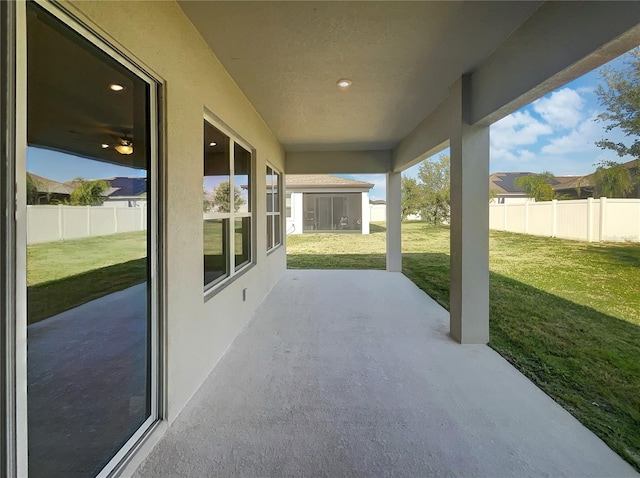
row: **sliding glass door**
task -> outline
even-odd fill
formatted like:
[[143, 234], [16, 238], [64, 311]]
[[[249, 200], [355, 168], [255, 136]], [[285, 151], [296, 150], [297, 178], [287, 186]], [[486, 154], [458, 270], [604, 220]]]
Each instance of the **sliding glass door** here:
[[14, 159], [14, 141], [15, 121], [13, 101], [14, 95], [15, 56], [14, 43], [14, 4], [9, 2], [0, 2], [0, 129], [2, 137], [0, 139], [0, 476], [7, 476], [14, 473], [13, 446], [15, 439], [13, 413], [9, 411], [13, 401], [13, 360], [9, 355], [11, 348], [13, 333], [11, 318], [13, 313], [12, 285], [13, 281], [14, 261], [13, 217], [14, 179], [13, 169]]
[[30, 477], [91, 477], [109, 472], [158, 416], [158, 365], [157, 157], [157, 82], [52, 4], [26, 3], [26, 107], [26, 156], [25, 173], [19, 177], [26, 202], [24, 224], [26, 243], [16, 245], [26, 249], [26, 263], [19, 272], [27, 289], [27, 385], [28, 471]]

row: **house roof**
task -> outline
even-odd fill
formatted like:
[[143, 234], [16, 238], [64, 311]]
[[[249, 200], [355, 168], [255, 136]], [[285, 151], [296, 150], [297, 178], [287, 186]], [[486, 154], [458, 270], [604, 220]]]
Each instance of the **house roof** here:
[[496, 190], [498, 194], [524, 194], [524, 190], [515, 186], [514, 182], [516, 178], [534, 174], [530, 172], [497, 172], [499, 173], [494, 173], [489, 176], [489, 185], [490, 189]]
[[[494, 190], [500, 195], [511, 195], [516, 194], [520, 195], [525, 194], [524, 190], [515, 186], [515, 180], [519, 177], [537, 174], [530, 172], [498, 172], [490, 175], [489, 180], [489, 185], [490, 189]], [[557, 176], [550, 182], [554, 190], [569, 189], [586, 186], [588, 186], [584, 180], [585, 176]]]
[[[589, 188], [595, 186], [595, 172], [594, 172], [584, 176], [573, 177], [573, 181], [568, 181], [557, 186], [554, 186], [554, 189], [558, 190], [563, 189]], [[640, 164], [637, 159], [632, 160], [621, 164], [624, 168], [630, 169], [635, 168], [640, 168]]]
[[70, 195], [74, 188], [72, 186], [31, 173], [27, 173], [34, 181], [36, 185], [37, 191], [41, 193], [54, 194]]
[[133, 196], [142, 196], [146, 194], [147, 190], [147, 179], [143, 177], [114, 177], [105, 179], [105, 181], [109, 184], [110, 188], [106, 195], [109, 197], [120, 197], [124, 196], [128, 197]]
[[297, 188], [304, 189], [344, 188], [360, 188], [371, 189], [375, 184], [329, 175], [286, 175], [286, 189], [293, 189]]

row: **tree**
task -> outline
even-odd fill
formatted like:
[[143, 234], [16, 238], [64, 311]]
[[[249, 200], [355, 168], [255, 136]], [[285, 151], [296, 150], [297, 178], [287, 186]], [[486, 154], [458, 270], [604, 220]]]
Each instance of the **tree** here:
[[495, 202], [494, 200], [498, 198], [499, 194], [497, 190], [492, 188], [490, 188], [489, 191], [489, 203], [493, 203]]
[[[227, 213], [231, 212], [230, 203], [230, 185], [229, 181], [223, 181], [215, 188], [215, 192], [213, 200], [213, 204], [217, 211], [221, 213]], [[247, 202], [242, 197], [240, 189], [238, 187], [234, 187], [234, 197], [233, 201], [234, 205], [234, 211], [238, 211], [241, 206]]]
[[27, 205], [35, 205], [40, 203], [40, 190], [42, 186], [41, 182], [37, 180], [27, 173], [26, 178], [27, 200]]
[[634, 179], [631, 171], [620, 163], [612, 161], [601, 161], [598, 165], [596, 171], [593, 175], [595, 185], [595, 189], [594, 193], [595, 197], [625, 197], [634, 187]]
[[422, 185], [423, 194], [422, 207], [420, 212], [423, 219], [435, 225], [444, 222], [448, 222], [450, 215], [450, 159], [448, 155], [441, 154], [437, 160], [433, 161], [425, 160], [419, 165], [418, 178]]
[[515, 179], [514, 184], [515, 186], [524, 190], [528, 197], [535, 199], [537, 201], [546, 201], [554, 199], [555, 194], [551, 182], [555, 176], [550, 172], [544, 172], [540, 174], [524, 175]]
[[101, 204], [103, 195], [109, 188], [109, 184], [103, 180], [87, 180], [79, 177], [74, 180], [74, 189], [70, 195], [69, 204], [75, 206], [84, 205], [88, 205], [92, 206]]
[[640, 46], [627, 54], [624, 68], [617, 70], [610, 67], [602, 70], [601, 76], [605, 84], [599, 85], [596, 91], [599, 103], [608, 109], [598, 115], [598, 120], [606, 122], [605, 131], [609, 132], [617, 128], [621, 129], [630, 142], [626, 144], [621, 142], [617, 143], [609, 139], [603, 139], [594, 143], [601, 148], [614, 151], [620, 156], [630, 155], [635, 158], [640, 158]]
[[401, 210], [402, 220], [404, 220], [410, 215], [414, 215], [419, 213], [423, 205], [422, 203], [423, 199], [423, 186], [414, 178], [403, 175], [401, 179]]
[[210, 195], [207, 189], [203, 188], [203, 212], [206, 213], [211, 211], [213, 207], [213, 201], [211, 200]]

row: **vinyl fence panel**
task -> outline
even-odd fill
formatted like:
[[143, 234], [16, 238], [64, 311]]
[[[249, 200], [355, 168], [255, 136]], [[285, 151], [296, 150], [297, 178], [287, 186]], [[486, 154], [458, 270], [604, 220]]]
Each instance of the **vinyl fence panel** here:
[[592, 242], [597, 241], [621, 242], [625, 241], [640, 242], [640, 199], [610, 199], [606, 198], [581, 200], [530, 202], [526, 204], [490, 204], [489, 228], [491, 229]]
[[146, 207], [80, 206], [72, 206], [60, 205], [56, 206], [44, 205], [29, 205], [27, 209], [27, 244], [50, 242], [68, 239], [78, 239], [86, 237], [101, 236], [124, 232], [130, 232], [146, 230]]

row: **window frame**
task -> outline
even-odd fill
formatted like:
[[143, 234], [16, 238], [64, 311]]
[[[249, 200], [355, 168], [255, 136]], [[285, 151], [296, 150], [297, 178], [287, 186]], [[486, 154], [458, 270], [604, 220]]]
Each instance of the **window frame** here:
[[[266, 208], [267, 226], [267, 231], [268, 231], [269, 222], [271, 225], [273, 244], [269, 244], [268, 232], [266, 238], [267, 239], [266, 250], [268, 254], [272, 252], [283, 245], [283, 235], [284, 227], [282, 219], [282, 212], [284, 203], [283, 198], [283, 175], [281, 171], [270, 163], [266, 162], [265, 172], [267, 199], [268, 197], [269, 184], [267, 178], [270, 176], [267, 170], [271, 169], [273, 175], [278, 177], [278, 187], [276, 194], [272, 194], [272, 204], [271, 211], [269, 211], [268, 203]], [[276, 235], [275, 218], [277, 215], [280, 219], [279, 236], [279, 243], [275, 239]], [[275, 211], [276, 202], [278, 205], [278, 211]], [[274, 200], [277, 193], [278, 201]]]
[[[231, 206], [229, 213], [215, 213], [221, 219], [228, 219], [229, 223], [227, 230], [227, 247], [225, 261], [228, 273], [203, 286], [204, 301], [206, 302], [244, 273], [255, 265], [256, 251], [255, 242], [255, 218], [256, 200], [255, 196], [256, 150], [243, 138], [213, 113], [205, 108], [203, 120], [218, 130], [229, 138], [229, 171], [230, 201], [233, 201], [233, 193], [235, 186], [235, 151], [234, 147], [236, 144], [244, 149], [250, 154], [249, 179], [249, 212], [235, 212]], [[250, 217], [249, 246], [249, 259], [236, 267], [235, 262], [235, 219], [245, 217]], [[204, 254], [203, 256], [203, 275], [204, 273]], [[202, 141], [203, 145], [205, 141], [204, 135]]]
[[[151, 213], [147, 217], [148, 250], [149, 266], [148, 277], [150, 281], [147, 298], [150, 316], [148, 347], [150, 390], [150, 414], [95, 477], [104, 478], [116, 475], [122, 471], [132, 457], [165, 418], [167, 397], [166, 384], [163, 378], [166, 368], [166, 354], [162, 346], [164, 333], [165, 262], [163, 255], [166, 231], [164, 224], [166, 205], [164, 173], [166, 160], [163, 129], [164, 121], [164, 93], [165, 83], [161, 77], [145, 66], [130, 53], [107, 37], [100, 29], [93, 27], [75, 14], [73, 8], [46, 0], [33, 0], [34, 4], [41, 8], [66, 27], [146, 83], [148, 87], [149, 166], [147, 180], [148, 188], [147, 199]], [[16, 9], [16, 85], [22, 85], [16, 91], [15, 169], [16, 197], [15, 245], [26, 244], [26, 186], [27, 70], [27, 31], [26, 2], [18, 2]], [[18, 383], [27, 383], [26, 346], [26, 267], [15, 268], [15, 290], [16, 303], [13, 335], [15, 359], [15, 375]], [[25, 387], [15, 389], [15, 463], [12, 477], [26, 476], [28, 468], [28, 450], [27, 391]], [[26, 264], [26, 247], [16, 247], [15, 264]]]

